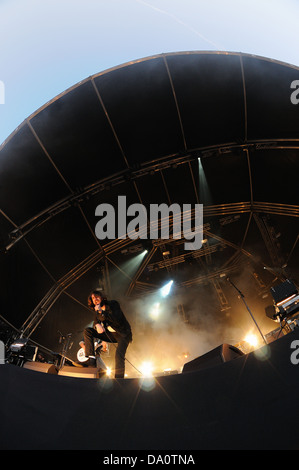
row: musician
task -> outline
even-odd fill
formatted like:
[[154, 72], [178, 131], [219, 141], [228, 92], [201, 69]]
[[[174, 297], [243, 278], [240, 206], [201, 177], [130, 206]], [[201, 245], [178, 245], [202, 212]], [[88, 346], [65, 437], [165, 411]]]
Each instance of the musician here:
[[104, 294], [100, 290], [95, 290], [88, 297], [88, 306], [93, 309], [95, 313], [93, 327], [84, 329], [84, 339], [86, 356], [89, 357], [88, 365], [94, 367], [96, 363], [94, 347], [94, 338], [98, 338], [106, 342], [113, 343], [117, 343], [115, 358], [115, 378], [123, 378], [125, 370], [125, 356], [129, 343], [132, 342], [132, 333], [130, 325], [121, 309], [121, 308], [118, 302], [114, 300], [108, 300]]

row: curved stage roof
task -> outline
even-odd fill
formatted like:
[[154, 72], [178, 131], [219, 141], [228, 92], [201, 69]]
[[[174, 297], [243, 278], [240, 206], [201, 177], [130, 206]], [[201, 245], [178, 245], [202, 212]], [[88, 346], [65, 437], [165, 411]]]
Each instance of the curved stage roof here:
[[[289, 277], [296, 278], [298, 270], [298, 181], [299, 107], [292, 103], [292, 83], [299, 78], [299, 68], [269, 59], [239, 53], [188, 52], [159, 55], [135, 61], [89, 77], [47, 103], [24, 121], [0, 147], [0, 227], [1, 315], [16, 328], [46, 347], [55, 350], [58, 346], [58, 330], [68, 333], [71, 324], [73, 333], [80, 332], [91, 319], [85, 301], [90, 290], [100, 284], [113, 296], [127, 301], [153, 293], [170, 277], [177, 280], [177, 292], [184, 322], [197, 326], [208, 317], [217, 325], [228, 324], [242, 328], [251, 318], [242, 317], [236, 292], [219, 275], [230, 275], [247, 296], [264, 332], [271, 330], [272, 322], [265, 317], [265, 308], [271, 301], [267, 295], [271, 286]], [[204, 237], [206, 242], [200, 252], [185, 252], [182, 243], [158, 239], [147, 241], [148, 254], [141, 265], [131, 269], [128, 260], [144, 249], [144, 241], [127, 239], [99, 240], [95, 235], [95, 207], [104, 202], [116, 207], [118, 195], [126, 195], [127, 205], [138, 202], [149, 208], [150, 204], [204, 204]], [[138, 311], [129, 308], [128, 316], [132, 323], [141, 318]], [[214, 341], [225, 342], [221, 336]]]

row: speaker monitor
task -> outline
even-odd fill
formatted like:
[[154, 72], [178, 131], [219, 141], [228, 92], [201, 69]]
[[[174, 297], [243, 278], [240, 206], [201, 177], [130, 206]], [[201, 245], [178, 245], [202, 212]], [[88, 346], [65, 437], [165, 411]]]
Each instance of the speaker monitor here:
[[35, 371], [51, 374], [55, 375], [56, 373], [57, 375], [57, 370], [55, 366], [52, 364], [36, 362], [32, 361], [28, 361], [24, 363], [23, 368], [28, 369]]
[[237, 348], [228, 344], [223, 344], [201, 356], [185, 364], [182, 371], [183, 373], [188, 372], [205, 369], [227, 362], [244, 355], [244, 353]]
[[63, 376], [73, 377], [80, 378], [97, 378], [99, 377], [99, 373], [97, 368], [87, 367], [79, 367], [79, 368], [72, 366], [64, 366], [59, 370], [58, 375]]

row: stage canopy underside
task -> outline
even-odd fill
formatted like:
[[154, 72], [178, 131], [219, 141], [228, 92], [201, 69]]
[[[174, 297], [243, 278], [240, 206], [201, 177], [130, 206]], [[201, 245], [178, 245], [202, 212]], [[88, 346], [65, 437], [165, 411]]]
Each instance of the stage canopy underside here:
[[[146, 299], [154, 295], [166, 281], [175, 280], [171, 300], [172, 311], [164, 327], [176, 323], [178, 319], [201, 332], [206, 331], [215, 344], [239, 340], [240, 331], [253, 325], [236, 292], [226, 280], [229, 276], [243, 292], [264, 333], [272, 329], [274, 324], [265, 314], [265, 309], [272, 301], [269, 288], [287, 278], [298, 279], [298, 182], [299, 112], [294, 81], [299, 80], [299, 68], [269, 59], [236, 53], [187, 52], [160, 55], [135, 61], [89, 77], [47, 103], [22, 123], [0, 147], [0, 236], [1, 316], [17, 329], [47, 348], [58, 350], [59, 332], [74, 334], [75, 343], [93, 317], [85, 304], [90, 290], [100, 286], [111, 296], [120, 300], [137, 336], [148, 321]], [[134, 203], [142, 204], [149, 211], [151, 204], [203, 204], [203, 248], [192, 251], [185, 250], [183, 240], [143, 239], [97, 239], [94, 228], [99, 219], [95, 214], [96, 206], [109, 203], [117, 212], [118, 196], [126, 196], [127, 207]]]

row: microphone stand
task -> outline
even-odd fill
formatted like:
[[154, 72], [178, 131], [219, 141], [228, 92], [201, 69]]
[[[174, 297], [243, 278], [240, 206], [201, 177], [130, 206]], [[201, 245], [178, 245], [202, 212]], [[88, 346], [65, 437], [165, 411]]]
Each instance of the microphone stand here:
[[247, 304], [245, 300], [245, 296], [244, 295], [235, 285], [230, 279], [231, 278], [227, 278], [227, 281], [236, 289], [239, 294], [241, 299], [245, 305], [249, 313], [257, 328], [265, 344], [267, 345], [267, 344], [266, 340], [259, 327], [254, 317]]
[[67, 351], [70, 349], [70, 342], [72, 335], [72, 333], [67, 334], [66, 337], [59, 332], [60, 336], [59, 342], [60, 344], [63, 340], [63, 344], [61, 356], [61, 361], [59, 365], [58, 364], [58, 369], [61, 370], [65, 363]]

